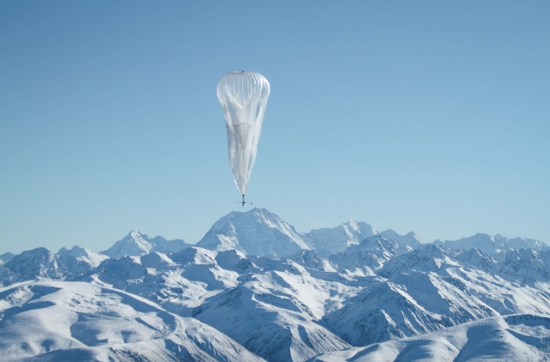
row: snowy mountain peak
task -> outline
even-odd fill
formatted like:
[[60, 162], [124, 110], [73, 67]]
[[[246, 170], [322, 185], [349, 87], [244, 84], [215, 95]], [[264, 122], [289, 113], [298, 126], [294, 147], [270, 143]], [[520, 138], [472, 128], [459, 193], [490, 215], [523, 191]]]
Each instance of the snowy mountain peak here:
[[380, 233], [383, 237], [396, 241], [400, 247], [400, 252], [404, 252], [409, 251], [423, 244], [422, 243], [421, 239], [412, 231], [404, 235], [401, 235], [391, 229], [386, 230]]
[[352, 230], [356, 232], [360, 232], [360, 227], [358, 223], [355, 220], [351, 219], [346, 223], [343, 225], [346, 225]]
[[133, 230], [128, 233], [126, 237], [116, 242], [112, 247], [105, 251], [102, 251], [102, 253], [112, 258], [121, 258], [125, 256], [139, 256], [147, 254], [153, 249], [153, 245], [149, 242], [150, 238], [145, 234]]
[[13, 281], [22, 280], [29, 280], [37, 278], [50, 277], [60, 277], [58, 270], [58, 264], [56, 259], [52, 253], [47, 249], [42, 247], [23, 252], [15, 256], [9, 261], [2, 266], [14, 273], [16, 277]]
[[320, 255], [327, 255], [342, 252], [350, 245], [357, 245], [363, 240], [377, 233], [369, 224], [362, 222], [357, 222], [351, 219], [348, 222], [333, 228], [323, 228], [311, 230], [307, 235], [307, 238]]
[[8, 262], [6, 263], [6, 267], [10, 268], [10, 267], [18, 265], [28, 265], [47, 264], [53, 262], [53, 254], [47, 249], [43, 247], [40, 247], [35, 249], [22, 252], [22, 253], [15, 256]]
[[350, 247], [350, 250], [356, 250], [360, 249], [365, 250], [378, 250], [382, 251], [389, 252], [395, 256], [399, 246], [397, 242], [391, 239], [386, 238], [379, 234], [377, 234], [363, 240], [358, 246], [354, 246]]
[[59, 250], [57, 254], [60, 255], [70, 255], [76, 257], [82, 256], [86, 256], [88, 254], [87, 251], [89, 249], [82, 248], [76, 245], [71, 249], [67, 249], [63, 247]]
[[180, 239], [168, 240], [160, 236], [151, 239], [147, 234], [142, 233], [138, 231], [131, 230], [126, 237], [118, 241], [109, 249], [101, 252], [103, 254], [113, 258], [121, 258], [125, 256], [140, 256], [148, 254], [152, 252], [160, 252], [164, 253], [171, 252], [177, 252], [190, 246]]
[[141, 232], [135, 230], [131, 230], [128, 235], [135, 239], [138, 238], [144, 238], [149, 239], [149, 238], [146, 234], [142, 234]]
[[61, 256], [69, 256], [73, 257], [77, 260], [85, 262], [91, 266], [96, 267], [104, 260], [108, 258], [108, 256], [96, 253], [91, 250], [86, 248], [82, 248], [76, 245], [71, 249], [69, 250], [64, 247], [59, 250], [57, 254]]
[[265, 209], [255, 208], [246, 212], [232, 212], [218, 220], [201, 240], [195, 245], [206, 249], [223, 251], [234, 249], [250, 255], [268, 255], [277, 257], [292, 254], [302, 249], [311, 249], [304, 235], [298, 232], [290, 225], [282, 220], [275, 214]]

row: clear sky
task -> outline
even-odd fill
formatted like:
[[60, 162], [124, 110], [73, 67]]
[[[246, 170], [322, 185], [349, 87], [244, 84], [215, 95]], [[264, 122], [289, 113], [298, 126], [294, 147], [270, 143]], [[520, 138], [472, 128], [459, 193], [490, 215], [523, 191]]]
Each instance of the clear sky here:
[[133, 230], [197, 243], [217, 219], [234, 210], [244, 210], [228, 164], [225, 122], [216, 97], [216, 84], [227, 71], [246, 70], [262, 73], [272, 85], [256, 162], [247, 191], [247, 199], [272, 211], [304, 233], [314, 228], [336, 226], [351, 218], [369, 223], [377, 230], [415, 231], [423, 241], [455, 239], [481, 232], [550, 240], [550, 1], [162, 1], [0, 1], [0, 252], [19, 252], [44, 245], [54, 251], [77, 244], [100, 252]]

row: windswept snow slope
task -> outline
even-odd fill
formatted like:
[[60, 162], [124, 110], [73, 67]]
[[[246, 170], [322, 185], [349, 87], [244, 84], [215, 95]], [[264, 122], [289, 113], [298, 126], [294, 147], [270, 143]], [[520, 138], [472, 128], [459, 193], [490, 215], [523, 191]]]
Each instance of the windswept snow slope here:
[[323, 352], [338, 350], [351, 346], [319, 323], [325, 313], [326, 306], [332, 302], [331, 294], [337, 294], [338, 290], [350, 289], [337, 283], [320, 280], [313, 277], [301, 266], [290, 261], [287, 263], [278, 265], [275, 270], [265, 270], [261, 273], [247, 275], [238, 286], [215, 296], [193, 311], [194, 317], [212, 326], [238, 341], [251, 351], [271, 361], [302, 361]]
[[343, 362], [347, 361], [360, 362], [377, 361], [381, 362], [402, 361], [439, 361], [443, 362], [480, 361], [550, 361], [550, 316], [524, 314], [489, 318], [410, 338], [389, 341], [362, 347], [324, 354], [311, 359], [310, 361], [323, 362]]
[[17, 284], [0, 290], [0, 354], [3, 360], [15, 361], [30, 357], [35, 361], [77, 360], [118, 361], [173, 361], [177, 360], [194, 361], [258, 361], [262, 360], [234, 341], [216, 330], [192, 318], [183, 318], [165, 311], [150, 301], [118, 290], [83, 283], [52, 281], [43, 281]]

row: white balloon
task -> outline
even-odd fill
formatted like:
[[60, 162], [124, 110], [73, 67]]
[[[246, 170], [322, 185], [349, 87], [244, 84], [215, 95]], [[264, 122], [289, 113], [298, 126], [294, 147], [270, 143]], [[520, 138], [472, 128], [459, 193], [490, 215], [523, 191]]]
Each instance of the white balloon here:
[[254, 72], [228, 72], [219, 82], [217, 88], [217, 95], [226, 119], [228, 143], [228, 154], [230, 166], [233, 173], [236, 185], [243, 196], [243, 200], [255, 160], [265, 111], [270, 91], [270, 85], [266, 78], [260, 74]]

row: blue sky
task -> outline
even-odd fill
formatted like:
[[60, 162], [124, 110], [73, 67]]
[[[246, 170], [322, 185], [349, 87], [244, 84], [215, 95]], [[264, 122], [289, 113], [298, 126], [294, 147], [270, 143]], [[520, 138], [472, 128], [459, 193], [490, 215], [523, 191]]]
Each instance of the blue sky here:
[[550, 243], [550, 1], [443, 1], [300, 1], [164, 2], [127, 1], [0, 1], [0, 252], [18, 252], [43, 245], [54, 251], [77, 244], [97, 251], [105, 249], [132, 229], [196, 243], [217, 219], [233, 210], [243, 210], [228, 164], [224, 117], [216, 98], [216, 84], [228, 70], [259, 71], [272, 83], [257, 159], [247, 191], [247, 199], [274, 212], [301, 231], [338, 225], [351, 218], [367, 222], [380, 231], [391, 227], [401, 234], [413, 230], [424, 240], [455, 239], [479, 232], [536, 238]]

